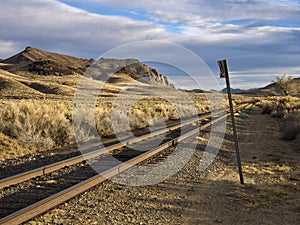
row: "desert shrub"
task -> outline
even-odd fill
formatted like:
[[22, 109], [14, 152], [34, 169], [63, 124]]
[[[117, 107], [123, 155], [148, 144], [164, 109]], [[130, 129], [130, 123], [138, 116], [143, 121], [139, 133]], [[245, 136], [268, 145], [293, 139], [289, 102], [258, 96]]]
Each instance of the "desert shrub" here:
[[234, 94], [233, 96], [233, 100], [236, 105], [244, 104], [249, 103], [255, 103], [259, 100], [254, 98], [238, 94]]
[[[112, 113], [112, 107], [102, 104], [97, 107], [95, 112], [96, 124], [97, 131], [100, 136], [110, 136], [115, 134], [115, 132], [128, 132], [126, 129], [133, 130], [144, 128], [152, 125], [159, 124], [164, 121], [165, 122], [169, 120], [175, 120], [179, 119], [179, 114], [175, 107], [170, 103], [162, 99], [152, 97], [150, 98], [146, 98], [139, 101], [135, 104], [131, 106], [130, 112], [128, 112], [128, 115], [123, 115], [120, 111], [120, 114]], [[184, 117], [188, 117], [192, 115], [192, 112], [189, 105], [180, 104], [181, 115]], [[113, 123], [118, 125], [121, 129], [119, 131], [115, 131], [113, 127]], [[128, 122], [130, 124], [124, 124]], [[112, 124], [112, 119], [114, 120]]]
[[281, 128], [283, 136], [284, 139], [289, 140], [293, 140], [299, 137], [300, 137], [300, 113], [291, 113], [287, 115], [286, 116], [284, 119], [284, 124]]
[[153, 124], [153, 121], [151, 115], [146, 113], [143, 111], [139, 109], [133, 109], [129, 118], [129, 125], [132, 130], [137, 129], [145, 128], [146, 127]]
[[284, 116], [285, 115], [283, 110], [279, 109], [275, 109], [269, 114], [273, 117], [276, 118], [283, 118]]
[[262, 105], [262, 114], [271, 114], [272, 110], [273, 112], [274, 105], [269, 103], [266, 103]]
[[64, 112], [60, 110], [61, 106], [46, 104], [41, 104], [41, 102], [33, 101], [22, 101], [18, 102], [11, 102], [4, 106], [0, 110], [0, 132], [16, 140], [23, 145], [33, 146], [34, 148], [47, 149], [57, 146], [61, 146], [69, 144], [72, 139], [72, 130], [70, 122], [66, 117]]
[[[151, 109], [148, 106], [144, 108], [140, 107], [136, 108], [132, 108], [130, 112], [126, 115], [114, 113], [112, 118], [112, 113], [110, 109], [106, 108], [100, 108], [96, 110], [96, 126], [99, 136], [109, 136], [114, 135], [116, 131], [114, 130], [113, 123], [118, 126], [120, 130], [117, 132], [127, 132], [126, 128], [130, 130], [134, 130], [144, 128], [149, 126], [156, 122], [156, 118], [160, 117], [164, 120], [169, 120], [169, 114], [166, 114], [166, 111], [160, 108], [156, 111]], [[130, 124], [124, 124], [128, 122]], [[112, 119], [114, 120], [112, 124]]]
[[285, 94], [286, 95], [290, 95], [299, 96], [300, 90], [299, 79], [298, 81], [291, 76], [290, 74], [288, 77], [285, 73], [282, 77], [277, 77], [275, 82], [278, 86]]
[[92, 139], [98, 135], [95, 129], [94, 123], [89, 116], [89, 110], [91, 109], [86, 108], [82, 108], [78, 111], [80, 112], [80, 116], [76, 114], [78, 113], [77, 110], [76, 110], [72, 116], [72, 126], [77, 143], [78, 142], [83, 142], [88, 141], [91, 139]]
[[152, 117], [160, 117], [166, 121], [169, 120], [169, 108], [167, 104], [161, 104], [157, 103], [154, 107], [154, 110], [152, 112]]
[[98, 109], [98, 111], [96, 113], [96, 127], [99, 135], [102, 136], [109, 136], [114, 134], [113, 127], [112, 129], [112, 124], [110, 116], [111, 114], [109, 110], [105, 109]]
[[170, 109], [169, 116], [169, 120], [178, 120], [180, 117], [179, 112], [178, 114], [177, 110], [173, 109], [171, 111]]
[[285, 114], [286, 108], [286, 103], [285, 99], [280, 99], [278, 103], [276, 105], [275, 103], [275, 108], [273, 110], [270, 115], [273, 117], [278, 118], [283, 118]]
[[89, 140], [95, 137], [96, 135], [97, 134], [93, 133], [93, 129], [94, 127], [89, 123], [85, 121], [81, 121], [79, 122], [75, 122], [71, 125], [73, 125], [74, 135], [76, 135], [76, 141], [79, 142], [84, 142]]
[[261, 105], [262, 110], [262, 114], [270, 114], [272, 117], [277, 118], [283, 118], [287, 111], [287, 107], [286, 105], [287, 103], [285, 99], [280, 99], [276, 101], [274, 101], [266, 102]]
[[32, 149], [31, 149], [26, 146], [21, 146], [18, 142], [18, 141], [0, 132], [0, 147], [1, 145], [0, 152], [0, 160], [10, 159], [11, 158], [15, 158], [19, 156], [31, 153]]
[[[96, 127], [97, 131], [100, 136], [108, 137], [114, 135], [116, 131], [114, 130], [113, 123], [119, 127], [121, 127], [119, 129], [123, 131], [121, 132], [125, 132], [126, 131], [122, 129], [124, 127], [128, 127], [128, 124], [124, 124], [126, 123], [125, 117], [128, 115], [123, 115], [122, 113], [118, 114], [114, 113], [112, 115], [111, 108], [107, 107], [103, 107], [103, 104], [101, 107], [97, 107], [95, 111], [95, 117]], [[112, 123], [112, 119], [114, 120]]]

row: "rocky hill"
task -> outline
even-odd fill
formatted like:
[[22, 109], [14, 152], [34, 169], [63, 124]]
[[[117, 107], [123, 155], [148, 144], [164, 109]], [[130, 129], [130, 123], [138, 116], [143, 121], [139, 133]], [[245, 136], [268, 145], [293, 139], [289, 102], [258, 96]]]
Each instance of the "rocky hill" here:
[[86, 75], [98, 80], [108, 80], [108, 82], [113, 83], [118, 81], [118, 79], [122, 79], [122, 75], [126, 75], [138, 81], [149, 84], [156, 85], [170, 85], [168, 79], [164, 76], [159, 73], [155, 69], [151, 68], [135, 59], [118, 59], [106, 58], [102, 58], [94, 62], [86, 73]]
[[[253, 90], [250, 90], [242, 93], [254, 95], [269, 96], [282, 96], [286, 95], [282, 89], [283, 88], [280, 88], [276, 82], [274, 82], [264, 87]], [[289, 94], [295, 95], [299, 95], [300, 87], [300, 78], [295, 78], [290, 81], [291, 87], [292, 85], [294, 90]]]
[[26, 47], [25, 50], [13, 56], [6, 59], [1, 62], [0, 69], [8, 71], [12, 73], [21, 73], [23, 72], [46, 76], [51, 75], [57, 76], [74, 75], [74, 74], [81, 75], [86, 75], [98, 80], [107, 80], [111, 83], [115, 83], [124, 80], [121, 75], [125, 75], [144, 83], [155, 85], [166, 85], [171, 86], [166, 77], [160, 74], [155, 70], [140, 62], [136, 59], [118, 59], [102, 58], [96, 61], [92, 59], [83, 59], [56, 53], [48, 52], [32, 47]]
[[3, 63], [9, 65], [5, 68], [10, 72], [28, 72], [41, 75], [58, 75], [56, 76], [68, 75], [76, 73], [84, 73], [85, 69], [91, 64], [91, 60], [75, 58], [75, 57], [65, 55], [49, 52], [43, 51], [36, 48], [30, 47], [26, 47], [25, 50], [7, 59], [3, 60], [2, 64]]

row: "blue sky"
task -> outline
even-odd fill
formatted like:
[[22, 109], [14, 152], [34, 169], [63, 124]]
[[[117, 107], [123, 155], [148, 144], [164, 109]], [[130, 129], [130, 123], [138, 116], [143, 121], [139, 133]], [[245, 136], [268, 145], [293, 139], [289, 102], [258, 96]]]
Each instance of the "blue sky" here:
[[[97, 58], [106, 52], [120, 45], [136, 41], [157, 40], [174, 43], [190, 50], [199, 56], [217, 76], [218, 71], [217, 60], [226, 58], [229, 62], [233, 87], [246, 88], [261, 87], [271, 82], [276, 76], [280, 76], [286, 73], [299, 77], [300, 71], [300, 15], [300, 1], [278, 0], [223, 0], [215, 1], [193, 0], [167, 0], [161, 1], [125, 0], [44, 0], [1, 0], [0, 5], [0, 58], [6, 58], [30, 45], [45, 50], [58, 52], [86, 58]], [[182, 83], [189, 87], [188, 82], [181, 81]], [[207, 89], [211, 88], [208, 84]]]

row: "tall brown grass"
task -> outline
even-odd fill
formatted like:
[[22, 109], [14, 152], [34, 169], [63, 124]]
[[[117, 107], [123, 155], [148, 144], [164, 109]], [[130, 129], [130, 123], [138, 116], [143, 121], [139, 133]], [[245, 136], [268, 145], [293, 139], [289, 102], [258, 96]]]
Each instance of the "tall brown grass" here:
[[[76, 134], [76, 140], [82, 142], [88, 141], [96, 135], [105, 136], [111, 136], [115, 134], [112, 122], [123, 127], [133, 130], [139, 129], [171, 120], [183, 119], [183, 117], [195, 116], [193, 108], [196, 108], [198, 114], [209, 112], [211, 107], [206, 99], [204, 94], [199, 94], [191, 96], [195, 105], [191, 106], [184, 102], [179, 103], [180, 113], [173, 104], [159, 97], [147, 97], [142, 99], [132, 106], [128, 115], [119, 114], [111, 118], [112, 113], [113, 99], [105, 98], [98, 102], [95, 108], [95, 121], [98, 134], [86, 132], [94, 125], [89, 121], [82, 121], [78, 124], [72, 124], [72, 101], [68, 100], [47, 99], [33, 100], [23, 100], [19, 101], [15, 100], [0, 101], [0, 147], [2, 158], [6, 153], [14, 157], [30, 153], [34, 153], [48, 150], [57, 147], [65, 146], [75, 142], [74, 134]], [[239, 104], [244, 101], [244, 98], [236, 97], [236, 102]], [[130, 124], [124, 124], [127, 120]], [[126, 132], [129, 130], [124, 130], [121, 132]], [[218, 105], [213, 107], [219, 107]]]
[[65, 114], [63, 105], [40, 104], [43, 102], [33, 101], [21, 101], [19, 102], [11, 102], [3, 106], [0, 110], [0, 132], [18, 141], [21, 145], [26, 146], [43, 149], [49, 149], [55, 146], [63, 146], [69, 144], [72, 139], [72, 131], [70, 123]]
[[[113, 123], [127, 130], [119, 131], [122, 132], [126, 132], [129, 130], [134, 130], [144, 128], [162, 121], [174, 120], [179, 119], [179, 115], [177, 111], [173, 105], [167, 101], [154, 99], [150, 98], [151, 99], [144, 99], [138, 102], [129, 110], [128, 114], [125, 115], [121, 113], [112, 113], [112, 108], [106, 105], [104, 106], [103, 104], [96, 108], [95, 112], [96, 118], [96, 124], [98, 132], [101, 136], [110, 136], [114, 134]], [[188, 106], [181, 105], [182, 114], [188, 117], [191, 113]]]

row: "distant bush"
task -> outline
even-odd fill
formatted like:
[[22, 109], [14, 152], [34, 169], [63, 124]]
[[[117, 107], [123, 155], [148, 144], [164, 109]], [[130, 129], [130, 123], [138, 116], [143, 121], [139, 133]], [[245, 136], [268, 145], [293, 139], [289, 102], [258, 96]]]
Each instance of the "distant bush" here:
[[268, 102], [262, 105], [262, 114], [270, 114], [272, 117], [277, 118], [283, 118], [285, 114], [285, 110], [286, 110], [284, 105], [284, 101], [283, 101], [279, 100], [281, 101], [274, 103], [276, 102]]
[[293, 140], [297, 138], [300, 138], [300, 113], [290, 113], [292, 114], [288, 114], [284, 119], [285, 119], [285, 123], [284, 124], [281, 128], [283, 134], [283, 138], [287, 140]]
[[274, 105], [273, 105], [269, 103], [265, 103], [267, 104], [263, 104], [262, 107], [262, 114], [271, 114], [272, 110], [273, 112]]
[[279, 101], [276, 105], [275, 103], [275, 107], [270, 114], [272, 117], [277, 118], [283, 118], [286, 112], [286, 101], [284, 100], [279, 100]]
[[285, 94], [286, 95], [299, 95], [300, 89], [299, 81], [293, 79], [293, 77], [289, 75], [288, 77], [285, 73], [282, 77], [277, 77], [275, 82]]
[[[99, 135], [102, 136], [109, 136], [114, 135], [114, 130], [112, 124], [111, 117], [111, 113], [109, 109], [98, 108], [96, 111], [96, 127]], [[123, 121], [118, 119], [119, 120], [115, 122], [117, 123], [121, 123]], [[116, 117], [115, 119], [117, 119]]]
[[286, 114], [300, 111], [300, 103], [299, 98], [290, 96], [287, 96], [283, 97], [279, 97], [266, 99], [260, 100], [261, 101], [255, 105], [260, 106], [262, 110], [262, 114], [269, 114], [274, 117], [281, 118], [285, 116]]

